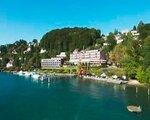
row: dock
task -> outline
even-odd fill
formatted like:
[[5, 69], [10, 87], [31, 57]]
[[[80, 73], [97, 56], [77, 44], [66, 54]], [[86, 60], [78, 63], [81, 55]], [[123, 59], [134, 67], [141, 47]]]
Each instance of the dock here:
[[121, 80], [109, 78], [104, 78], [92, 76], [83, 76], [83, 79], [90, 79], [104, 82], [108, 83], [119, 84], [126, 84], [128, 81]]

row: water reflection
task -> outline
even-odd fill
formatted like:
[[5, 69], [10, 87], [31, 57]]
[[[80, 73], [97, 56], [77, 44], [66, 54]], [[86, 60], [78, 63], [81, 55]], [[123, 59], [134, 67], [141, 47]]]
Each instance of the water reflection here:
[[31, 79], [27, 79], [30, 80], [33, 82], [38, 83], [39, 86], [49, 88], [52, 86], [56, 86], [55, 85], [60, 83], [61, 82], [66, 82], [70, 85], [68, 85], [68, 89], [73, 92], [78, 92], [80, 94], [88, 94], [95, 99], [100, 99], [106, 96], [112, 96], [118, 98], [122, 97], [121, 98], [125, 99], [125, 103], [128, 104], [141, 104], [141, 99], [145, 98], [146, 100], [145, 104], [146, 103], [148, 103], [150, 99], [150, 90], [148, 88], [142, 87], [129, 86], [125, 85], [120, 85], [101, 83], [94, 81], [78, 79], [74, 78], [66, 77], [52, 77], [54, 78], [50, 78], [50, 82], [42, 82], [37, 80]]
[[[38, 120], [50, 119], [53, 120], [55, 117], [55, 120], [61, 120], [62, 118], [66, 120], [72, 120], [76, 119], [81, 120], [121, 120], [119, 119], [126, 120], [149, 120], [150, 110], [150, 100], [148, 94], [148, 89], [144, 87], [137, 87], [132, 86], [120, 85], [108, 84], [96, 81], [88, 80], [77, 79], [73, 77], [51, 77], [50, 82], [42, 82], [31, 78], [27, 78], [2, 74], [0, 77], [0, 86], [1, 84], [0, 91], [0, 119], [4, 120], [8, 117], [9, 119], [14, 118], [24, 120], [31, 120], [29, 119]], [[127, 105], [133, 105], [141, 105], [143, 112], [140, 114], [134, 114], [127, 111]]]
[[[119, 111], [123, 111], [123, 114], [131, 114], [127, 111], [126, 107], [129, 105], [139, 105], [141, 106], [143, 111], [141, 114], [137, 115], [134, 116], [136, 120], [136, 117], [140, 119], [144, 118], [147, 119], [147, 114], [149, 114], [150, 108], [150, 100], [149, 89], [144, 87], [137, 87], [133, 86], [121, 85], [109, 84], [96, 81], [89, 80], [85, 80], [67, 77], [51, 77], [50, 80], [50, 82], [43, 82], [30, 78], [26, 78], [25, 81], [33, 82], [34, 87], [43, 88], [44, 90], [46, 89], [50, 91], [48, 92], [55, 92], [56, 95], [58, 91], [58, 93], [62, 96], [63, 94], [66, 96], [70, 96], [70, 95], [77, 100], [80, 99], [80, 111], [88, 104], [89, 107], [96, 107], [95, 105], [88, 102], [88, 99], [92, 101], [94, 101], [92, 102], [100, 105], [98, 106], [103, 108], [103, 109], [108, 107], [110, 109], [115, 111], [114, 108], [118, 107], [116, 111], [117, 114]], [[25, 82], [24, 86], [28, 86], [28, 84], [31, 84]], [[78, 116], [80, 116], [80, 112], [79, 111]], [[78, 95], [78, 99], [77, 97]]]

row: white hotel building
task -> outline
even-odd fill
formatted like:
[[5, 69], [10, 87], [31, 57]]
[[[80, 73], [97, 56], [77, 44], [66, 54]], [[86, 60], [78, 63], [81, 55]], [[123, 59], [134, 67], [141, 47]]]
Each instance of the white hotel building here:
[[69, 62], [76, 65], [76, 64], [81, 63], [90, 63], [92, 65], [101, 65], [101, 64], [106, 62], [106, 56], [103, 54], [105, 53], [103, 53], [99, 50], [83, 50], [79, 52], [78, 50], [74, 50], [74, 51], [71, 55], [70, 53], [70, 58]]
[[48, 59], [42, 59], [41, 61], [41, 65], [42, 69], [56, 68], [61, 67], [62, 63], [62, 59], [60, 58], [52, 58]]
[[55, 68], [61, 67], [63, 64], [64, 59], [66, 56], [65, 52], [61, 52], [60, 54], [55, 57], [48, 59], [41, 59], [41, 65], [42, 69], [46, 69]]

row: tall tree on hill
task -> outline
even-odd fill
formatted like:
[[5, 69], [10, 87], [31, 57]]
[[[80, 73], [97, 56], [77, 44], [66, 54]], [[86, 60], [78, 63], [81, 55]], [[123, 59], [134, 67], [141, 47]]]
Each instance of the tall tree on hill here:
[[117, 65], [121, 65], [122, 61], [126, 55], [127, 53], [126, 52], [126, 48], [123, 44], [119, 44], [117, 45], [116, 45], [114, 49], [109, 53], [109, 57], [110, 61], [116, 64]]
[[132, 30], [137, 30], [136, 25], [135, 27], [134, 25]]
[[142, 22], [140, 22], [138, 26], [138, 31], [140, 34], [139, 38], [143, 40], [150, 35], [150, 24], [145, 24]]
[[100, 31], [95, 29], [84, 28], [80, 28], [77, 27], [73, 28], [66, 28], [53, 30], [49, 32], [44, 35], [40, 42], [40, 46], [45, 49], [52, 52], [53, 51], [58, 51], [54, 53], [60, 53], [62, 51], [68, 52], [72, 52], [73, 50], [77, 48], [78, 49], [82, 49], [84, 45], [85, 49], [86, 48], [90, 46], [95, 45], [96, 41], [96, 39], [100, 38]]
[[108, 45], [105, 49], [106, 52], [110, 52], [112, 49], [113, 51], [113, 49], [116, 45], [117, 44], [115, 36], [113, 33], [109, 33], [108, 37], [107, 35], [107, 40], [105, 41], [109, 44]]
[[144, 43], [142, 49], [143, 63], [143, 64], [146, 69], [149, 65], [150, 67], [150, 36], [148, 37], [145, 39], [144, 38]]

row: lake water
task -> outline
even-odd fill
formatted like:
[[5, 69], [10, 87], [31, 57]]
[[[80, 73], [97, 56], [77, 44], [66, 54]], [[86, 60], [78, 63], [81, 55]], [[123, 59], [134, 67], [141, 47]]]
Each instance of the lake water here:
[[[141, 87], [137, 89], [139, 91], [136, 93], [136, 87], [126, 87], [117, 85], [98, 83], [96, 81], [80, 80], [76, 78], [70, 77], [55, 77], [51, 78], [51, 83], [44, 83], [38, 82], [30, 78], [20, 77], [20, 76], [4, 73], [0, 73], [0, 120], [150, 120], [150, 96], [147, 95], [147, 89]], [[126, 109], [127, 105], [133, 105], [131, 104], [137, 105], [141, 105], [143, 112], [138, 114], [134, 113], [131, 113]]]

